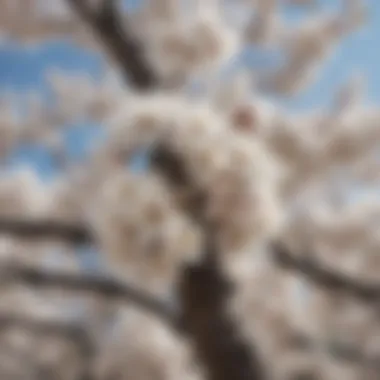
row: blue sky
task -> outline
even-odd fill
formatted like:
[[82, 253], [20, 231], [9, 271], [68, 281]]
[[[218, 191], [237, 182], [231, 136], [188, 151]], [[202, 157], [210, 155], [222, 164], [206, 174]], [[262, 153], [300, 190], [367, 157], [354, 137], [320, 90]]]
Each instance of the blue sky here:
[[[349, 75], [354, 71], [359, 71], [364, 74], [368, 81], [368, 97], [370, 100], [380, 104], [380, 73], [379, 69], [380, 65], [380, 0], [367, 0], [369, 8], [369, 21], [367, 25], [355, 34], [346, 39], [335, 56], [328, 64], [319, 82], [309, 90], [307, 94], [303, 94], [301, 102], [304, 104], [324, 104], [335, 87], [346, 80]], [[325, 0], [326, 1], [333, 2], [333, 0]]]
[[[345, 40], [338, 53], [329, 63], [320, 81], [306, 95], [302, 93], [302, 99], [296, 99], [304, 104], [323, 103], [326, 93], [331, 93], [331, 89], [344, 80], [354, 70], [361, 70], [369, 79], [369, 97], [380, 102], [380, 75], [378, 71], [380, 64], [380, 0], [367, 0], [370, 10], [370, 23], [359, 32]], [[70, 71], [84, 70], [94, 75], [99, 74], [103, 65], [99, 57], [92, 56], [78, 48], [73, 47], [66, 43], [50, 44], [41, 48], [24, 48], [13, 45], [0, 46], [0, 90], [11, 89], [21, 90], [27, 87], [39, 87], [44, 84], [44, 70], [51, 65]], [[340, 3], [335, 0], [324, 0], [321, 2]]]
[[[358, 71], [368, 78], [368, 98], [373, 102], [380, 104], [380, 0], [367, 0], [370, 10], [369, 14], [370, 18], [368, 25], [362, 30], [346, 39], [335, 56], [329, 61], [318, 82], [302, 95], [288, 102], [289, 106], [306, 107], [328, 104], [334, 88], [346, 80], [353, 72]], [[68, 71], [80, 71], [97, 76], [102, 72], [103, 63], [100, 57], [92, 56], [80, 49], [61, 42], [51, 44], [37, 48], [27, 48], [14, 45], [0, 45], [0, 92], [7, 91], [23, 91], [27, 89], [34, 89], [43, 90], [46, 86], [44, 75], [46, 69], [53, 66]], [[21, 150], [15, 157], [15, 162], [34, 162], [43, 173], [51, 174], [53, 167], [42, 151], [30, 150]], [[68, 145], [73, 153], [80, 155], [93, 130], [88, 126], [84, 126], [76, 132], [68, 134]], [[340, 2], [333, 0], [320, 0], [325, 3], [336, 4]]]

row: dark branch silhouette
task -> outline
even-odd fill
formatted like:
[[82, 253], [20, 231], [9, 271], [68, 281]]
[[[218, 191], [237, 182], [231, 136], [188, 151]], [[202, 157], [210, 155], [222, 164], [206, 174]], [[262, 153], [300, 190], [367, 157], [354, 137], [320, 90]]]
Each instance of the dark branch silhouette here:
[[354, 279], [342, 273], [339, 273], [320, 264], [314, 259], [308, 256], [300, 257], [295, 257], [282, 243], [274, 243], [271, 248], [273, 260], [278, 265], [286, 269], [302, 275], [308, 280], [328, 290], [340, 291], [366, 302], [380, 301], [380, 283], [371, 283], [364, 280]]
[[[15, 313], [6, 313], [2, 311], [0, 314], [0, 333], [11, 328], [17, 328], [31, 333], [40, 334], [66, 339], [74, 342], [81, 351], [84, 356], [90, 358], [96, 353], [96, 348], [86, 327], [74, 322], [55, 319], [38, 318], [27, 314], [19, 315]], [[342, 345], [332, 341], [328, 343], [318, 342], [314, 339], [302, 333], [295, 332], [292, 338], [292, 349], [311, 352], [319, 350], [323, 347], [324, 351], [330, 354], [334, 359], [353, 364], [368, 366], [380, 370], [380, 358], [376, 356], [370, 357], [355, 346]], [[199, 279], [210, 274], [205, 272], [201, 274], [196, 269], [192, 268], [193, 273], [188, 272], [187, 275], [191, 276], [195, 275]], [[229, 285], [223, 282], [223, 290], [228, 294]], [[198, 314], [197, 320], [201, 318], [202, 310], [195, 310]], [[203, 295], [205, 289], [200, 289]], [[206, 294], [205, 298], [210, 296]], [[216, 305], [219, 302], [215, 301]], [[199, 284], [202, 286], [203, 282]]]
[[[204, 257], [200, 262], [186, 267], [181, 277], [179, 291], [180, 305], [183, 309], [179, 324], [178, 316], [166, 303], [151, 297], [128, 285], [112, 279], [95, 276], [50, 272], [24, 267], [7, 267], [1, 275], [0, 281], [7, 282], [17, 281], [33, 286], [53, 286], [76, 291], [94, 292], [103, 296], [125, 300], [161, 317], [175, 329], [183, 328], [195, 346], [197, 353], [208, 373], [210, 380], [251, 379], [262, 380], [266, 378], [262, 364], [254, 346], [248, 344], [238, 331], [237, 325], [228, 313], [228, 301], [233, 288], [224, 277], [217, 260], [218, 255], [215, 251], [215, 244], [207, 229], [203, 229], [208, 242], [204, 249]], [[115, 0], [104, 0], [98, 9], [91, 9], [86, 0], [67, 0], [71, 7], [90, 28], [119, 65], [126, 79], [136, 90], [145, 91], [158, 87], [159, 81], [151, 65], [146, 59], [142, 46], [125, 21], [120, 19]], [[280, 246], [276, 246], [274, 252], [274, 259], [278, 264], [301, 273], [314, 282], [330, 289], [341, 289], [365, 300], [378, 299], [380, 287], [356, 283], [345, 277], [328, 270], [309, 260], [296, 259]], [[184, 208], [192, 218], [201, 221], [206, 195], [196, 187], [187, 174], [177, 155], [161, 147], [153, 155], [153, 163], [169, 181], [171, 185], [183, 190], [185, 194]], [[0, 232], [29, 238], [44, 237], [56, 237], [77, 243], [90, 242], [93, 236], [87, 228], [51, 221], [38, 222], [1, 220], [0, 225]]]
[[254, 345], [248, 343], [240, 333], [235, 322], [229, 314], [229, 299], [232, 294], [233, 286], [224, 276], [218, 262], [212, 238], [208, 237], [206, 251], [202, 261], [186, 268], [184, 272], [180, 286], [180, 296], [185, 329], [193, 341], [199, 359], [204, 363], [209, 380], [226, 380], [237, 379], [241, 380], [266, 379], [265, 369]]
[[[4, 284], [14, 283], [22, 283], [33, 287], [56, 288], [80, 292], [89, 292], [111, 299], [118, 298], [126, 302], [132, 302], [135, 306], [151, 313], [161, 319], [167, 326], [180, 333], [187, 334], [194, 340], [198, 355], [206, 364], [212, 379], [227, 379], [227, 377], [219, 377], [219, 374], [240, 373], [251, 377], [236, 377], [240, 378], [264, 378], [258, 376], [263, 370], [252, 349], [239, 334], [228, 312], [228, 300], [234, 288], [222, 275], [214, 254], [205, 255], [202, 262], [187, 267], [182, 277], [179, 293], [183, 310], [181, 315], [177, 314], [169, 304], [115, 279], [85, 274], [80, 275], [58, 272], [53, 272], [22, 266], [7, 266], [2, 269], [1, 280]], [[76, 339], [81, 346], [86, 347], [86, 331], [68, 322], [37, 320], [29, 316], [23, 316], [0, 314], [0, 330], [12, 327], [26, 329], [40, 333]], [[323, 350], [336, 359], [380, 369], [380, 358], [370, 357], [357, 348], [332, 342], [320, 343], [300, 332], [294, 332], [292, 339], [294, 349], [305, 351]]]
[[103, 0], [100, 5], [99, 9], [92, 9], [86, 0], [67, 0], [72, 8], [91, 29], [94, 34], [115, 59], [116, 63], [120, 65], [123, 73], [132, 86], [141, 91], [149, 90], [158, 85], [158, 80], [153, 69], [144, 56], [143, 47], [134, 34], [125, 20], [119, 17], [120, 12], [117, 8], [116, 0]]
[[165, 179], [170, 187], [175, 190], [175, 194], [178, 194], [178, 204], [190, 218], [197, 222], [202, 224], [203, 215], [207, 199], [207, 194], [196, 186], [194, 181], [189, 174], [185, 164], [178, 154], [170, 149], [164, 141], [159, 144], [157, 144], [151, 155], [151, 167], [155, 170]]
[[108, 276], [90, 275], [86, 273], [77, 274], [53, 270], [49, 271], [18, 264], [4, 265], [0, 270], [0, 284], [21, 283], [32, 287], [55, 288], [78, 292], [84, 292], [91, 293], [111, 299], [118, 299], [125, 302], [129, 302], [136, 306], [161, 318], [168, 324], [177, 329], [177, 316], [173, 308], [170, 303], [159, 299], [125, 282]]
[[263, 364], [254, 344], [249, 344], [239, 332], [238, 325], [229, 314], [229, 300], [234, 290], [233, 284], [227, 280], [219, 264], [215, 237], [204, 216], [207, 195], [196, 184], [189, 174], [185, 164], [177, 154], [166, 147], [164, 143], [158, 144], [152, 155], [152, 165], [166, 180], [169, 185], [178, 193], [183, 195], [180, 200], [180, 205], [191, 219], [197, 222], [203, 231], [205, 241], [202, 260], [185, 268], [179, 284], [179, 297], [182, 314], [182, 326], [194, 344], [196, 354], [203, 364], [210, 380], [227, 380], [231, 379], [252, 380], [263, 380], [267, 378]]
[[[54, 319], [39, 318], [28, 315], [18, 315], [14, 313], [8, 313], [0, 312], [0, 333], [6, 330], [15, 328], [32, 334], [47, 336], [65, 340], [74, 343], [81, 357], [83, 365], [82, 372], [80, 376], [80, 380], [93, 380], [92, 371], [93, 373], [92, 366], [97, 350], [94, 342], [87, 328], [78, 324], [73, 322]], [[12, 357], [17, 355], [17, 350], [11, 350]], [[5, 352], [9, 351], [9, 347], [5, 347]], [[38, 377], [42, 379], [46, 377]]]
[[38, 318], [27, 315], [19, 315], [12, 313], [8, 313], [0, 312], [0, 332], [11, 328], [15, 328], [35, 333], [64, 338], [74, 341], [86, 356], [92, 355], [94, 352], [94, 347], [91, 339], [88, 333], [84, 327], [74, 323], [60, 320], [54, 320], [43, 318]]
[[350, 344], [340, 342], [333, 340], [329, 341], [319, 340], [304, 333], [299, 331], [292, 331], [288, 337], [288, 342], [290, 350], [294, 350], [300, 352], [320, 353], [323, 352], [330, 355], [335, 360], [369, 368], [380, 370], [380, 357], [377, 355], [370, 355], [362, 349]]
[[77, 244], [83, 244], [93, 242], [93, 237], [90, 229], [83, 224], [67, 223], [67, 222], [51, 219], [35, 219], [37, 220], [11, 217], [0, 217], [0, 233], [5, 234], [14, 235], [20, 238], [34, 239], [43, 239], [52, 238], [74, 243]]

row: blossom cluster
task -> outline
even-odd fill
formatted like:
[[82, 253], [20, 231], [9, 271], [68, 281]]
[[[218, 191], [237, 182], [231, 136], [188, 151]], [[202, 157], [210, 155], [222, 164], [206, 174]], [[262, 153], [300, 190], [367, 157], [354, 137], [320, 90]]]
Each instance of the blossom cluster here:
[[[230, 306], [246, 338], [258, 348], [274, 379], [292, 379], [314, 375], [327, 380], [368, 378], [373, 373], [359, 363], [343, 364], [331, 353], [336, 345], [355, 346], [365, 356], [378, 361], [379, 347], [376, 310], [342, 294], [326, 291], [280, 269], [271, 260], [267, 242], [279, 238], [299, 259], [309, 255], [322, 266], [360, 281], [378, 281], [380, 242], [378, 229], [380, 210], [378, 197], [358, 196], [359, 191], [379, 183], [377, 148], [380, 140], [379, 109], [363, 102], [361, 84], [354, 79], [338, 90], [328, 108], [294, 113], [277, 104], [270, 95], [288, 96], [301, 91], [318, 78], [318, 71], [335, 50], [340, 41], [362, 24], [366, 16], [360, 1], [347, 0], [342, 11], [317, 13], [304, 21], [290, 25], [281, 11], [284, 6], [312, 6], [314, 0], [183, 0], [153, 0], [144, 2], [132, 11], [119, 6], [121, 20], [132, 30], [159, 79], [160, 87], [149, 93], [138, 93], [121, 85], [112, 59], [108, 61], [110, 68], [98, 82], [87, 76], [53, 73], [47, 77], [54, 102], [47, 104], [39, 94], [25, 95], [26, 110], [17, 110], [18, 100], [5, 94], [0, 105], [0, 157], [3, 163], [22, 144], [44, 144], [56, 158], [67, 155], [64, 144], [65, 127], [76, 123], [99, 122], [106, 136], [81, 163], [62, 165], [58, 178], [44, 184], [32, 170], [2, 170], [0, 185], [0, 219], [57, 219], [64, 222], [85, 223], [95, 235], [97, 248], [110, 273], [155, 295], [173, 297], [182, 268], [202, 257], [203, 226], [182, 206], [188, 192], [203, 194], [202, 218], [216, 228], [219, 258], [237, 289]], [[120, 378], [142, 380], [152, 378], [194, 380], [204, 378], [188, 343], [153, 318], [129, 306], [123, 308], [116, 302], [106, 306], [95, 296], [82, 316], [98, 347], [94, 370], [96, 379]], [[0, 0], [0, 29], [4, 38], [39, 41], [63, 35], [98, 52], [99, 45], [63, 1]], [[59, 369], [63, 379], [77, 379], [83, 363], [72, 345], [22, 334], [12, 329], [1, 335], [1, 344], [24, 353], [34, 351], [38, 358], [29, 361], [47, 372]], [[77, 272], [78, 260], [72, 259], [75, 248], [52, 239], [40, 243], [5, 235], [0, 237], [0, 260], [50, 267], [52, 253], [59, 256], [59, 266]], [[48, 317], [78, 306], [54, 301], [71, 297], [47, 291], [41, 296], [23, 286], [1, 289], [0, 309], [31, 316]], [[137, 174], [133, 166], [136, 155], [143, 152], [153, 161], [158, 148], [169, 150], [182, 165], [187, 177], [186, 191], [173, 185], [151, 162]], [[279, 51], [282, 57], [279, 64], [261, 71], [240, 64], [238, 55], [254, 47]], [[6, 378], [21, 369], [0, 352], [0, 376]], [[97, 10], [101, 1], [88, 1], [92, 13]], [[313, 343], [304, 348], [299, 339]]]

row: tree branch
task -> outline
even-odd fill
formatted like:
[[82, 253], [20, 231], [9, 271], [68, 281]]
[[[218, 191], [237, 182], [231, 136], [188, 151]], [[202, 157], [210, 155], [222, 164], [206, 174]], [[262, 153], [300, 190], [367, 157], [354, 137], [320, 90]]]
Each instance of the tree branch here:
[[26, 315], [19, 315], [12, 313], [6, 313], [2, 312], [0, 315], [0, 332], [12, 328], [20, 329], [30, 333], [58, 338], [59, 339], [66, 339], [71, 342], [75, 343], [79, 350], [83, 361], [83, 369], [80, 378], [83, 380], [90, 380], [93, 378], [92, 373], [92, 365], [96, 352], [96, 347], [90, 335], [85, 327], [72, 322], [34, 317]]
[[229, 314], [228, 300], [233, 290], [232, 284], [224, 278], [222, 271], [218, 263], [218, 258], [211, 239], [207, 238], [210, 244], [207, 248], [203, 260], [199, 263], [187, 267], [183, 274], [180, 286], [180, 296], [182, 303], [185, 328], [194, 343], [198, 357], [204, 364], [210, 380], [229, 380], [233, 379], [246, 380], [262, 380], [267, 378], [264, 368], [255, 347], [248, 344], [238, 330], [236, 323]]
[[[234, 326], [234, 322], [228, 314], [228, 299], [232, 291], [232, 285], [223, 278], [215, 256], [211, 253], [202, 262], [186, 268], [180, 284], [180, 292], [183, 308], [182, 315], [178, 315], [170, 305], [115, 279], [84, 274], [79, 275], [59, 272], [48, 272], [38, 269], [17, 265], [10, 265], [2, 268], [0, 272], [0, 284], [21, 283], [34, 287], [53, 288], [75, 291], [91, 292], [101, 296], [120, 299], [126, 302], [133, 302], [136, 306], [157, 316], [168, 326], [179, 333], [189, 334], [195, 343], [198, 353], [210, 372], [211, 379], [228, 379], [227, 374], [233, 372], [237, 378], [264, 379], [259, 374], [263, 371], [257, 357]], [[89, 343], [87, 333], [79, 326], [63, 321], [46, 321], [26, 316], [0, 313], [0, 331], [10, 327], [20, 328], [43, 334], [62, 336], [75, 341], [88, 352]], [[358, 348], [339, 344], [335, 342], [322, 343], [302, 333], [295, 332], [292, 340], [294, 348], [298, 350], [311, 351], [322, 349], [336, 359], [377, 368], [380, 362], [377, 357], [369, 357]], [[251, 377], [239, 377], [238, 374], [242, 375]]]
[[0, 270], [0, 284], [19, 283], [34, 287], [57, 288], [71, 291], [95, 293], [97, 295], [105, 297], [133, 303], [135, 306], [155, 315], [163, 320], [173, 328], [178, 329], [178, 320], [177, 315], [170, 303], [152, 296], [130, 284], [113, 278], [103, 276], [84, 274], [86, 273], [76, 274], [52, 270], [47, 271], [18, 264], [4, 265]]
[[1, 312], [0, 315], [0, 332], [10, 328], [15, 328], [24, 330], [39, 334], [43, 334], [51, 336], [63, 337], [76, 342], [86, 356], [92, 355], [94, 351], [94, 347], [90, 338], [85, 328], [71, 322], [55, 320], [49, 320], [23, 315], [19, 315], [8, 313]]
[[185, 268], [179, 283], [179, 298], [181, 303], [182, 321], [184, 329], [194, 344], [196, 353], [203, 364], [210, 380], [228, 380], [232, 379], [251, 380], [263, 380], [267, 378], [263, 365], [254, 345], [248, 343], [239, 332], [238, 325], [229, 314], [229, 298], [234, 289], [232, 284], [225, 277], [220, 266], [213, 229], [209, 227], [204, 215], [207, 198], [207, 194], [199, 187], [188, 172], [185, 164], [177, 153], [170, 150], [164, 143], [157, 145], [151, 157], [153, 168], [160, 173], [175, 192], [181, 194], [180, 206], [190, 218], [202, 228], [205, 241], [202, 260]]
[[180, 194], [179, 205], [188, 216], [196, 222], [203, 224], [203, 216], [207, 198], [207, 194], [196, 186], [194, 181], [189, 174], [185, 164], [178, 154], [165, 145], [164, 141], [159, 144], [157, 144], [151, 155], [151, 162], [152, 168], [158, 172], [167, 182], [170, 187], [175, 190], [175, 194]]
[[[212, 380], [249, 379], [264, 379], [265, 375], [258, 357], [237, 332], [236, 326], [228, 314], [228, 298], [232, 289], [224, 277], [217, 261], [217, 254], [214, 249], [206, 246], [203, 260], [199, 263], [186, 267], [181, 279], [180, 293], [183, 309], [183, 319], [185, 330], [189, 333]], [[118, 17], [114, 0], [104, 0], [101, 9], [92, 12], [84, 0], [67, 0], [73, 9], [91, 28], [95, 34], [119, 64], [125, 76], [136, 89], [147, 91], [157, 86], [158, 80], [152, 68], [145, 58], [141, 47], [127, 24]], [[5, 278], [19, 281], [35, 286], [57, 286], [78, 291], [92, 291], [105, 296], [125, 299], [172, 322], [172, 326], [177, 326], [177, 321], [166, 305], [128, 286], [110, 279], [83, 276], [79, 278], [69, 274], [47, 273], [28, 268], [14, 268], [6, 273]], [[356, 287], [350, 282], [309, 262], [299, 262], [277, 250], [275, 257], [276, 261], [283, 266], [303, 273], [314, 281], [326, 287], [346, 289], [365, 299], [377, 298], [378, 290], [374, 295], [374, 289], [363, 286]], [[187, 207], [189, 214], [198, 218], [202, 213], [204, 202], [203, 194], [197, 191], [191, 182], [187, 183], [184, 168], [179, 165], [178, 157], [167, 155], [162, 150], [160, 155], [156, 156], [156, 161], [183, 189], [190, 190], [191, 205], [195, 201], [196, 207]], [[77, 242], [86, 240], [90, 235], [82, 229], [80, 233], [69, 230], [40, 225], [31, 229], [5, 226], [0, 224], [0, 231], [6, 229], [12, 233], [29, 236], [53, 235]]]
[[0, 233], [5, 234], [14, 235], [21, 238], [34, 239], [32, 240], [39, 239], [54, 238], [78, 244], [90, 243], [93, 239], [91, 231], [83, 224], [67, 223], [67, 222], [51, 219], [34, 219], [34, 220], [22, 218], [16, 218], [12, 217], [8, 218], [4, 217], [0, 217]]
[[299, 258], [294, 256], [283, 244], [279, 243], [272, 244], [272, 256], [275, 263], [284, 268], [303, 275], [306, 279], [328, 290], [342, 291], [363, 301], [368, 302], [380, 301], [380, 283], [372, 283], [353, 279], [342, 273], [338, 273], [328, 268], [324, 267], [314, 259], [307, 256]]
[[95, 35], [109, 51], [115, 60], [120, 66], [126, 79], [129, 80], [134, 88], [144, 91], [152, 89], [158, 84], [158, 80], [153, 69], [145, 56], [141, 45], [125, 20], [119, 17], [120, 12], [117, 8], [116, 0], [103, 0], [98, 10], [91, 10], [86, 0], [67, 0], [70, 6], [91, 29]]
[[367, 354], [357, 347], [353, 345], [344, 344], [333, 340], [331, 341], [321, 341], [307, 335], [307, 334], [295, 331], [290, 337], [290, 349], [303, 352], [314, 352], [319, 353], [323, 352], [330, 355], [333, 359], [361, 366], [365, 366], [380, 370], [380, 357], [376, 356], [372, 356]]
[[[89, 357], [93, 355], [96, 349], [87, 331], [84, 327], [72, 322], [67, 321], [46, 319], [38, 318], [26, 315], [19, 315], [12, 313], [0, 312], [0, 332], [10, 328], [16, 328], [38, 334], [45, 334], [49, 336], [54, 336], [63, 338], [74, 341], [80, 347], [81, 351], [84, 355]], [[342, 345], [335, 342], [325, 343], [318, 342], [312, 338], [300, 333], [295, 333], [293, 337], [293, 343], [292, 348], [309, 352], [320, 349], [323, 346], [325, 351], [331, 354], [335, 359], [361, 365], [367, 365], [374, 368], [380, 368], [380, 359], [377, 357], [370, 357], [357, 348], [353, 346]]]

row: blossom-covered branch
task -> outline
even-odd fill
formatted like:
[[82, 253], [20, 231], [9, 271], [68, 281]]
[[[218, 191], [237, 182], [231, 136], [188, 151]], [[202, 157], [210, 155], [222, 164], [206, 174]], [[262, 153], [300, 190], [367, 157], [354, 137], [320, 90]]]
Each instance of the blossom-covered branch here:
[[297, 332], [292, 336], [293, 344], [293, 349], [306, 352], [315, 352], [319, 351], [331, 356], [335, 360], [361, 366], [367, 366], [378, 370], [380, 367], [378, 355], [370, 355], [363, 350], [363, 349], [350, 344], [334, 341], [334, 339], [323, 341], [317, 339], [309, 336], [305, 333]]
[[380, 284], [367, 282], [363, 279], [359, 280], [351, 278], [351, 277], [328, 268], [321, 265], [314, 259], [306, 256], [304, 257], [295, 257], [283, 244], [277, 243], [272, 245], [272, 255], [276, 264], [280, 266], [303, 276], [308, 280], [328, 290], [340, 291], [364, 301], [369, 302], [374, 302], [380, 300]]
[[234, 378], [252, 380], [263, 380], [268, 377], [257, 347], [249, 344], [241, 334], [236, 323], [228, 313], [228, 299], [232, 295], [233, 287], [223, 276], [214, 246], [215, 242], [211, 233], [206, 239], [209, 246], [205, 246], [204, 256], [201, 262], [186, 268], [180, 286], [181, 304], [183, 308], [183, 316], [186, 330], [190, 335], [195, 346], [197, 355], [204, 364], [210, 380], [228, 380]]
[[[67, 347], [70, 351], [75, 359], [75, 363], [70, 363], [78, 378], [89, 380], [93, 378], [93, 360], [98, 351], [94, 340], [88, 327], [84, 326], [79, 323], [55, 318], [37, 318], [24, 313], [9, 313], [2, 311], [0, 314], [0, 332], [2, 336], [0, 348], [2, 354], [11, 355], [10, 357], [19, 361], [30, 371], [37, 371], [41, 377], [50, 370], [46, 371], [43, 362], [48, 358], [51, 351], [51, 344], [49, 349], [49, 344], [40, 346], [37, 351], [34, 347], [34, 352], [24, 361], [25, 353], [22, 346], [17, 345], [17, 341], [13, 340], [14, 332], [22, 333], [24, 344], [33, 346], [41, 339], [47, 342], [55, 342], [56, 346], [52, 347]], [[61, 369], [56, 368], [56, 372], [61, 373]], [[2, 377], [4, 369], [2, 364], [1, 369]], [[17, 367], [12, 370], [17, 372]], [[65, 361], [61, 356], [60, 360]]]
[[91, 275], [82, 273], [78, 274], [68, 273], [51, 270], [48, 271], [18, 264], [1, 266], [0, 284], [21, 283], [33, 287], [54, 288], [78, 292], [87, 292], [110, 299], [117, 299], [133, 305], [157, 316], [176, 329], [178, 324], [178, 318], [173, 308], [170, 303], [150, 295], [125, 282], [106, 276]]
[[185, 212], [201, 226], [205, 241], [200, 262], [186, 267], [181, 278], [179, 296], [181, 304], [184, 327], [195, 344], [197, 356], [201, 359], [205, 366], [210, 380], [227, 380], [234, 377], [244, 379], [258, 379], [263, 380], [267, 378], [263, 364], [255, 346], [248, 344], [240, 333], [235, 322], [228, 313], [228, 300], [233, 290], [233, 284], [226, 279], [219, 262], [220, 256], [217, 247], [217, 238], [205, 219], [205, 210], [207, 197], [195, 183], [181, 158], [167, 147], [160, 145], [154, 151], [152, 157], [153, 165], [179, 193], [184, 192], [186, 196], [181, 199]]
[[0, 332], [10, 328], [14, 328], [45, 335], [66, 338], [70, 340], [74, 340], [82, 350], [83, 354], [92, 355], [95, 349], [92, 343], [89, 335], [85, 328], [75, 323], [59, 320], [55, 320], [43, 318], [43, 319], [30, 316], [31, 315], [20, 315], [2, 312], [0, 314]]
[[[210, 375], [210, 379], [227, 379], [241, 371], [242, 376], [252, 379], [264, 379], [263, 369], [261, 367], [260, 360], [254, 355], [250, 353], [250, 348], [238, 338], [230, 329], [234, 330], [233, 325], [222, 312], [227, 306], [225, 296], [217, 284], [222, 280], [222, 275], [217, 266], [212, 266], [217, 277], [212, 281], [212, 277], [207, 279], [208, 284], [214, 282], [214, 289], [218, 289], [208, 300], [204, 306], [207, 311], [205, 318], [209, 327], [205, 330], [197, 330], [193, 312], [201, 307], [198, 301], [194, 303], [194, 293], [199, 285], [198, 277], [188, 276], [183, 279], [185, 291], [180, 294], [184, 309], [184, 321], [192, 339], [197, 343], [199, 356], [204, 362]], [[119, 30], [113, 28], [109, 29], [109, 23], [114, 26], [116, 14], [111, 4], [107, 6], [99, 20], [94, 22], [88, 15], [83, 13], [83, 7], [78, 6], [78, 1], [70, 1], [77, 9], [100, 34], [106, 43], [110, 43], [115, 48], [114, 53], [127, 74], [132, 76], [135, 87], [142, 89], [153, 88], [156, 84], [151, 70], [143, 72], [143, 78], [138, 68], [141, 67], [146, 68], [145, 62], [140, 59], [135, 59], [134, 47], [129, 44], [120, 44]], [[184, 188], [188, 191], [193, 192], [193, 183], [189, 183], [188, 175], [183, 167], [178, 163], [180, 158], [166, 153], [162, 148], [160, 152], [155, 151], [154, 163], [167, 174], [171, 182]], [[207, 270], [210, 264], [207, 260], [198, 265], [194, 270]], [[198, 210], [199, 205], [195, 206], [197, 209], [194, 213], [194, 198], [192, 194], [192, 207], [187, 207], [191, 212], [199, 215], [204, 210]], [[212, 313], [214, 302], [219, 302], [220, 313]], [[216, 330], [210, 326], [220, 326]], [[116, 41], [112, 40], [116, 33]], [[124, 30], [124, 34], [129, 32]], [[205, 203], [200, 206], [205, 207]], [[207, 230], [202, 232], [207, 234]], [[188, 272], [192, 272], [189, 267]]]
[[[380, 246], [377, 231], [380, 209], [378, 199], [347, 213], [340, 194], [351, 192], [356, 181], [368, 186], [379, 180], [376, 162], [368, 164], [377, 153], [380, 113], [376, 107], [363, 107], [361, 90], [356, 82], [341, 89], [330, 107], [303, 114], [289, 114], [261, 90], [287, 96], [303, 90], [311, 82], [340, 41], [364, 21], [365, 11], [361, 0], [347, 0], [341, 12], [305, 14], [305, 20], [288, 22], [286, 8], [318, 2], [303, 0], [208, 1], [204, 0], [149, 0], [128, 5], [118, 0], [0, 0], [0, 27], [2, 35], [20, 37], [21, 42], [39, 31], [45, 39], [56, 32], [85, 47], [104, 48], [115, 62], [99, 81], [84, 75], [49, 75], [54, 101], [48, 104], [39, 96], [27, 96], [26, 111], [6, 94], [0, 115], [0, 157], [5, 161], [19, 145], [43, 145], [56, 157], [68, 153], [64, 128], [95, 121], [105, 134], [80, 164], [69, 165], [70, 172], [46, 183], [30, 171], [4, 173], [0, 188], [0, 258], [13, 264], [0, 269], [4, 308], [21, 289], [21, 302], [15, 303], [17, 313], [40, 299], [35, 290], [61, 289], [68, 300], [90, 293], [86, 303], [101, 309], [101, 318], [88, 319], [100, 343], [96, 380], [107, 380], [122, 377], [197, 380], [208, 377], [193, 371], [194, 355], [211, 379], [269, 377], [274, 379], [316, 377], [326, 379], [369, 377], [366, 367], [376, 367], [378, 318], [373, 304], [377, 299]], [[94, 246], [113, 277], [37, 269], [54, 255], [69, 257], [76, 270], [82, 252], [75, 256], [76, 245]], [[238, 57], [252, 48], [276, 53], [272, 63], [261, 71]], [[150, 152], [150, 163], [137, 173], [129, 164], [139, 152]], [[314, 260], [293, 256], [307, 242]], [[275, 237], [284, 244], [271, 257], [267, 243]], [[300, 284], [309, 296], [299, 296]], [[175, 306], [167, 302], [174, 295]]]

